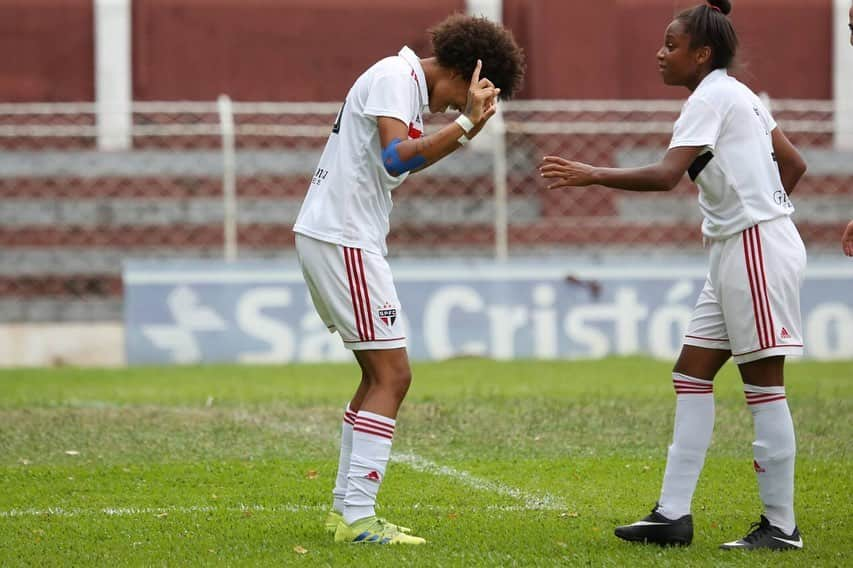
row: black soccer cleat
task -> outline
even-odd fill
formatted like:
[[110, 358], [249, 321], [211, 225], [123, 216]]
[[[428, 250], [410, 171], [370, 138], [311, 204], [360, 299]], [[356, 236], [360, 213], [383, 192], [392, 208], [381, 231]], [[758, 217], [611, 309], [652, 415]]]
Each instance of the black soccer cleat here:
[[799, 531], [796, 527], [791, 535], [787, 535], [777, 527], [773, 526], [765, 516], [761, 515], [760, 522], [751, 525], [749, 534], [741, 539], [721, 544], [720, 548], [726, 550], [742, 549], [799, 550], [803, 548], [803, 542]]
[[657, 512], [658, 506], [656, 505], [651, 514], [632, 524], [617, 527], [614, 532], [617, 537], [627, 541], [657, 544], [663, 546], [686, 546], [691, 544], [693, 536], [693, 528], [692, 515], [688, 514], [674, 520], [669, 519]]

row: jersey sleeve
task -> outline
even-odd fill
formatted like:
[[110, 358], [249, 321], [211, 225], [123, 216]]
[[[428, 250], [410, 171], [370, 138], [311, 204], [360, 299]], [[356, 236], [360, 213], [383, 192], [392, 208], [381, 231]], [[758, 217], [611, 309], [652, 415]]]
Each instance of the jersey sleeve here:
[[700, 146], [709, 146], [714, 147], [719, 137], [723, 119], [717, 109], [707, 102], [700, 98], [693, 98], [688, 100], [674, 126], [673, 133], [669, 148]]
[[766, 126], [768, 132], [772, 132], [777, 126], [777, 124], [772, 115], [760, 99], [758, 99], [757, 107], [761, 116], [762, 120]]
[[399, 120], [408, 126], [413, 118], [413, 99], [418, 96], [417, 85], [410, 75], [400, 73], [388, 73], [377, 76], [371, 83], [363, 111], [365, 115], [377, 117], [391, 117]]

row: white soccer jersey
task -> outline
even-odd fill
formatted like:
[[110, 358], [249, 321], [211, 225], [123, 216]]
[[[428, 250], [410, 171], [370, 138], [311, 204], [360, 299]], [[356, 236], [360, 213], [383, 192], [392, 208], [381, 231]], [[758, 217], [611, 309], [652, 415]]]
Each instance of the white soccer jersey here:
[[396, 118], [409, 126], [409, 138], [419, 138], [423, 131], [422, 110], [429, 105], [426, 80], [417, 55], [406, 46], [396, 56], [385, 58], [374, 65], [360, 76], [348, 93], [329, 138], [294, 226], [293, 231], [319, 240], [383, 255], [387, 254], [386, 237], [389, 230], [389, 217], [392, 207], [391, 193], [409, 174], [393, 177], [384, 168], [377, 120], [380, 116]]
[[690, 177], [700, 187], [699, 204], [704, 217], [702, 228], [704, 236], [713, 239], [727, 238], [761, 222], [792, 214], [793, 207], [782, 184], [772, 145], [771, 133], [777, 124], [754, 92], [720, 68], [707, 75], [687, 100], [675, 125], [670, 147], [703, 146], [703, 150], [688, 170]]

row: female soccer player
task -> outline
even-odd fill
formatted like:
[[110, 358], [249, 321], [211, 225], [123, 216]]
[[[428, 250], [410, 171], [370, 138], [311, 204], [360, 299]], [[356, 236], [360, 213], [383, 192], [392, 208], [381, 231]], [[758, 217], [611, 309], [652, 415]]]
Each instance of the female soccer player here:
[[690, 512], [692, 497], [711, 437], [714, 423], [713, 378], [730, 356], [734, 359], [743, 380], [746, 401], [755, 419], [754, 467], [765, 512], [744, 538], [721, 545], [724, 549], [802, 548], [802, 541], [794, 518], [793, 499], [795, 447], [794, 428], [784, 392], [783, 371], [785, 356], [803, 353], [799, 292], [806, 261], [805, 248], [790, 216], [794, 208], [788, 198], [807, 166], [756, 95], [727, 73], [739, 43], [730, 19], [731, 3], [727, 0], [716, 0], [681, 12], [666, 29], [664, 44], [656, 55], [665, 84], [686, 87], [692, 92], [675, 124], [671, 145], [660, 163], [639, 168], [602, 168], [549, 156], [540, 165], [541, 174], [551, 182], [548, 188], [600, 185], [633, 191], [667, 191], [675, 187], [686, 171], [699, 188], [699, 204], [704, 216], [702, 231], [710, 246], [710, 268], [672, 374], [677, 398], [673, 442], [669, 449], [661, 497], [650, 515], [633, 524], [616, 528], [616, 535], [624, 540], [687, 545], [692, 541], [693, 526]]
[[[430, 30], [434, 56], [422, 60], [408, 47], [368, 68], [353, 84], [339, 113], [294, 227], [297, 253], [315, 308], [331, 332], [337, 331], [360, 365], [361, 382], [345, 410], [333, 507], [326, 520], [326, 529], [334, 532], [336, 542], [394, 543], [421, 544], [425, 540], [375, 516], [376, 495], [386, 472], [398, 410], [411, 382], [401, 307], [385, 255], [392, 192], [411, 172], [419, 171], [461, 147], [476, 135], [495, 113], [498, 98], [509, 99], [519, 88], [524, 72], [523, 54], [508, 31], [482, 18], [454, 15]], [[462, 111], [456, 121], [425, 137], [422, 114], [427, 110], [440, 113], [450, 108]]]
[[[842, 235], [842, 249], [847, 256], [853, 256], [853, 220], [851, 220], [846, 227]], [[853, 3], [852, 1], [848, 13], [848, 24], [850, 31], [850, 43], [853, 47]]]

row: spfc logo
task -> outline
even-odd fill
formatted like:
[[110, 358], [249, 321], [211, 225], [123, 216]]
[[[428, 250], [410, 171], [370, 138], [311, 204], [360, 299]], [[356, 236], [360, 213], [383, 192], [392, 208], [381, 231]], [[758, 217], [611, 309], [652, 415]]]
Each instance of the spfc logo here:
[[397, 316], [397, 309], [387, 303], [378, 310], [379, 317], [386, 325], [393, 326], [396, 320]]

